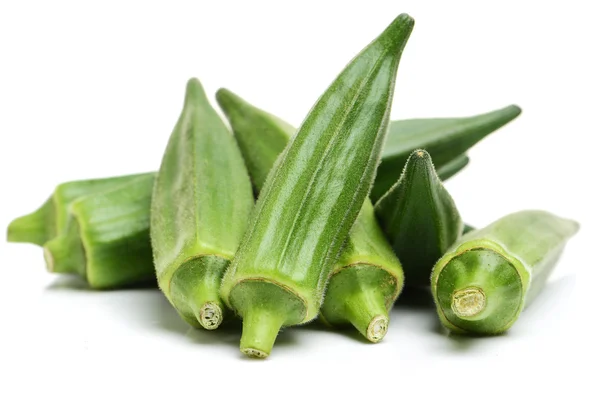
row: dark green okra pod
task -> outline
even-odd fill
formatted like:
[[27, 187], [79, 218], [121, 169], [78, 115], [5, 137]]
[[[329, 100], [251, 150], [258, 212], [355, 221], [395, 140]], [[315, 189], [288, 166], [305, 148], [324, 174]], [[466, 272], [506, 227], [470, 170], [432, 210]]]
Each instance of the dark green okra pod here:
[[420, 286], [428, 284], [431, 271], [436, 262], [462, 233], [463, 224], [454, 202], [438, 177], [429, 155], [425, 150], [416, 150], [410, 155], [399, 181], [376, 203], [375, 210], [382, 227], [402, 265], [406, 276], [406, 284], [412, 286]]
[[[321, 318], [331, 325], [343, 325], [352, 324], [369, 340], [375, 342], [380, 341], [386, 334], [389, 321], [388, 311], [398, 296], [403, 285], [404, 277], [401, 266], [376, 221], [371, 202], [367, 198], [350, 233], [348, 240], [341, 255], [332, 272], [321, 310]], [[230, 122], [243, 154], [256, 192], [260, 193], [266, 176], [295, 130], [289, 125], [270, 114], [253, 106], [226, 89], [220, 89], [217, 93], [217, 100]]]
[[463, 236], [437, 263], [431, 275], [431, 286], [438, 313], [443, 325], [454, 332], [486, 335], [499, 334], [510, 328], [517, 319], [524, 306], [530, 303], [541, 290], [555, 265], [568, 239], [578, 231], [578, 222], [561, 218], [544, 211], [531, 210], [518, 212], [504, 217], [482, 229], [473, 231]]
[[381, 164], [378, 169], [376, 180], [370, 194], [371, 199], [375, 202], [394, 184], [399, 174], [399, 165], [404, 165], [410, 154], [417, 149], [427, 150], [436, 166], [441, 177], [444, 165], [461, 156], [471, 147], [488, 135], [514, 119], [521, 113], [521, 109], [516, 104], [495, 111], [470, 117], [461, 118], [418, 119], [394, 121], [390, 124], [390, 131], [385, 145]]
[[180, 314], [191, 325], [215, 330], [222, 322], [224, 309], [219, 293], [221, 278], [236, 250], [243, 234], [254, 202], [251, 185], [243, 160], [234, 138], [210, 104], [199, 81], [192, 79], [188, 82], [183, 110], [169, 140], [154, 187], [151, 211], [151, 235], [158, 283], [165, 295]]
[[323, 297], [327, 279], [372, 184], [387, 128], [396, 74], [401, 54], [413, 26], [413, 19], [406, 15], [401, 15], [376, 39], [351, 61], [316, 103], [296, 134], [286, 147], [268, 176], [239, 249], [223, 280], [221, 290], [222, 298], [243, 318], [243, 331], [240, 349], [249, 356], [265, 357], [269, 354], [281, 327], [308, 322], [317, 316]]
[[155, 282], [149, 231], [150, 227], [150, 205], [152, 189], [154, 182], [154, 174], [144, 174], [132, 179], [127, 179], [107, 190], [79, 197], [70, 203], [65, 227], [62, 233], [44, 244], [44, 254], [48, 270], [52, 272], [77, 274], [84, 278], [93, 289], [109, 289], [137, 284]]
[[83, 196], [102, 192], [148, 174], [136, 174], [123, 176], [88, 180], [82, 180], [63, 183], [57, 186], [48, 200], [34, 212], [15, 219], [9, 224], [7, 236], [8, 242], [23, 242], [36, 244], [40, 246], [64, 232], [69, 216], [69, 208], [72, 202]]

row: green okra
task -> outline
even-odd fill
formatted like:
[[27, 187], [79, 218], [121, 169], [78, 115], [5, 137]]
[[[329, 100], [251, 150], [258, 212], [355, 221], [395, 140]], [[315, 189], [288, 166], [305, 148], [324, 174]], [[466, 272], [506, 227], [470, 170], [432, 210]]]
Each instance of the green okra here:
[[414, 286], [427, 285], [433, 266], [462, 233], [463, 223], [453, 200], [438, 177], [428, 152], [424, 150], [416, 150], [409, 156], [399, 181], [375, 204], [375, 211], [381, 225], [403, 267], [407, 285]]
[[417, 119], [394, 121], [390, 124], [390, 131], [385, 145], [381, 164], [378, 169], [376, 180], [370, 194], [371, 199], [375, 202], [392, 186], [397, 179], [400, 171], [411, 153], [417, 149], [427, 150], [441, 174], [443, 166], [462, 155], [471, 147], [488, 135], [514, 119], [521, 113], [521, 109], [515, 105], [510, 106], [494, 111], [470, 117], [462, 118]]
[[578, 222], [564, 219], [544, 211], [530, 210], [508, 215], [479, 230], [475, 230], [467, 234], [455, 243], [452, 247], [437, 263], [431, 275], [431, 286], [438, 313], [443, 325], [454, 332], [484, 335], [500, 334], [510, 328], [517, 319], [523, 308], [537, 296], [555, 265], [568, 239], [578, 231]]
[[187, 85], [183, 110], [169, 140], [154, 186], [151, 209], [151, 234], [155, 265], [159, 286], [174, 307], [185, 321], [194, 326], [215, 329], [221, 324], [225, 310], [219, 295], [219, 288], [222, 276], [234, 255], [247, 224], [254, 201], [251, 185], [242, 156], [233, 136], [210, 104], [199, 81], [191, 78]]
[[44, 254], [48, 270], [52, 272], [76, 274], [85, 279], [93, 289], [106, 289], [155, 282], [155, 278], [149, 232], [150, 226], [150, 205], [152, 189], [154, 182], [154, 173], [135, 176], [135, 178], [120, 179], [120, 184], [114, 185], [106, 190], [78, 197], [70, 203], [64, 228], [60, 234], [44, 244]]
[[467, 166], [469, 162], [469, 157], [465, 154], [461, 155], [436, 169], [437, 174], [440, 180], [444, 181], [448, 179], [453, 176]]
[[317, 316], [329, 275], [372, 184], [387, 128], [397, 69], [402, 51], [414, 24], [412, 18], [404, 14], [395, 19], [387, 29], [350, 62], [316, 103], [295, 135], [285, 148], [267, 177], [239, 249], [224, 277], [221, 288], [222, 299], [243, 319], [243, 330], [240, 347], [246, 355], [265, 358], [270, 352], [281, 327], [308, 322]]
[[148, 174], [130, 175], [97, 179], [66, 182], [57, 186], [48, 200], [34, 212], [15, 219], [8, 226], [7, 238], [9, 242], [19, 242], [36, 244], [40, 246], [60, 234], [65, 230], [69, 216], [69, 208], [72, 202], [80, 197], [109, 190], [114, 187]]
[[[333, 268], [321, 310], [321, 318], [330, 325], [340, 325], [353, 324], [369, 341], [378, 342], [386, 335], [389, 319], [388, 311], [398, 296], [403, 285], [404, 277], [400, 264], [383, 233], [376, 222], [371, 201], [366, 199], [350, 234], [341, 256]], [[247, 165], [256, 193], [260, 193], [266, 176], [294, 132], [294, 128], [270, 114], [253, 106], [238, 96], [225, 89], [220, 89], [216, 96], [219, 104], [229, 120]]]

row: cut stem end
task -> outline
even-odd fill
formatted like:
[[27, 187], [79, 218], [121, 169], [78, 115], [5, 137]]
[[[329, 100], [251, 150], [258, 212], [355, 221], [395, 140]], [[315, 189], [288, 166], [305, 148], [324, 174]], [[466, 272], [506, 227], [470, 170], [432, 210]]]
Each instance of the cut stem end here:
[[370, 342], [376, 343], [380, 341], [384, 338], [386, 334], [388, 329], [389, 321], [388, 317], [383, 315], [379, 315], [374, 318], [368, 326], [367, 331], [366, 337]]
[[221, 306], [213, 302], [207, 302], [202, 306], [198, 316], [198, 320], [202, 327], [207, 330], [213, 330], [219, 327], [223, 320], [223, 312]]
[[286, 316], [283, 310], [272, 310], [260, 308], [250, 310], [243, 315], [243, 326], [242, 335], [240, 343], [240, 350], [245, 354], [251, 357], [260, 358], [265, 358], [270, 354], [276, 338], [286, 319]]
[[241, 352], [250, 357], [253, 358], [263, 359], [268, 357], [269, 354], [263, 351], [257, 349], [251, 348], [240, 348]]
[[451, 308], [456, 315], [460, 317], [469, 318], [475, 317], [480, 314], [486, 308], [486, 296], [484, 291], [478, 287], [468, 287], [455, 291], [452, 295], [452, 299]]

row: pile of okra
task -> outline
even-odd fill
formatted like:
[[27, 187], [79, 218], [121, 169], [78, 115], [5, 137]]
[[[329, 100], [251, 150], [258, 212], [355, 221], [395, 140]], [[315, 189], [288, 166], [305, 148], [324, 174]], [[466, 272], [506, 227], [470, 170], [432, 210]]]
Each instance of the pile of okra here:
[[452, 332], [476, 335], [494, 335], [507, 331], [541, 290], [568, 239], [578, 231], [578, 223], [540, 210], [518, 211], [479, 229], [466, 225], [443, 181], [463, 169], [469, 162], [467, 151], [483, 138], [516, 118], [522, 110], [514, 105], [471, 117], [389, 120], [399, 60], [415, 23], [411, 17], [403, 13], [348, 63], [313, 106], [298, 129], [225, 89], [218, 90], [215, 98], [227, 121], [212, 107], [198, 79], [188, 80], [182, 111], [169, 138], [158, 172], [61, 183], [37, 211], [14, 220], [8, 227], [8, 241], [41, 245], [49, 272], [80, 275], [93, 289], [111, 289], [155, 282], [181, 318], [194, 327], [215, 331], [226, 319], [242, 318], [241, 351], [251, 357], [267, 358], [281, 329], [317, 319], [330, 328], [353, 327], [370, 342], [381, 342], [389, 327], [389, 311], [405, 286], [430, 288], [441, 323]]

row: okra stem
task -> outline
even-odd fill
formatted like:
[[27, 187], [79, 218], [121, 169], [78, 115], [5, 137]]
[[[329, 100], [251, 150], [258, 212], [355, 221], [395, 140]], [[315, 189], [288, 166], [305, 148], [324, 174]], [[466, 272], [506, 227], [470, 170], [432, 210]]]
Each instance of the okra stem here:
[[56, 229], [54, 221], [54, 209], [53, 198], [51, 197], [39, 208], [33, 212], [15, 219], [8, 225], [7, 240], [10, 242], [31, 243], [36, 244], [41, 246], [56, 234]]
[[218, 295], [220, 280], [229, 263], [227, 259], [212, 255], [203, 255], [187, 261], [181, 265], [173, 275], [170, 285], [172, 301], [182, 317], [191, 325], [195, 326], [199, 325], [208, 330], [216, 329], [223, 321], [225, 307]]
[[370, 341], [375, 343], [381, 340], [386, 334], [389, 322], [388, 312], [385, 300], [379, 291], [375, 288], [362, 288], [349, 292], [344, 300], [345, 318], [360, 332]]
[[63, 234], [49, 241], [43, 246], [44, 254], [47, 270], [54, 273], [79, 274], [85, 278], [85, 269], [86, 261], [81, 242], [78, 237], [74, 237], [67, 234]]

